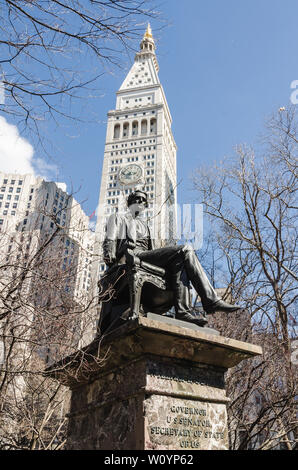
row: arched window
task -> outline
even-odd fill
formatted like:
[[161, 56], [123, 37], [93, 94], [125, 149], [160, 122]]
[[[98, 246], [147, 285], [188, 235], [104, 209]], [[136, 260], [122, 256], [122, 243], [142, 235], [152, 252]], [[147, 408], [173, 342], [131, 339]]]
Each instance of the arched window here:
[[138, 135], [138, 121], [133, 121], [132, 126], [132, 135]]
[[156, 133], [157, 131], [157, 122], [155, 118], [152, 118], [150, 121], [150, 131], [151, 135], [152, 133]]
[[123, 125], [123, 137], [128, 137], [129, 129], [129, 123], [127, 122], [126, 121]]
[[120, 135], [120, 124], [116, 124], [114, 127], [114, 139], [119, 139]]
[[145, 119], [141, 121], [141, 135], [146, 135], [147, 133], [147, 120]]

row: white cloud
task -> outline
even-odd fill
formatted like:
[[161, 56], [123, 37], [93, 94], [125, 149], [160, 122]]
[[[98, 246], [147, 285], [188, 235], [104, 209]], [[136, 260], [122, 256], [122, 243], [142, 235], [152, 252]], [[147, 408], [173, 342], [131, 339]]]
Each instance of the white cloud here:
[[34, 158], [34, 148], [25, 138], [21, 137], [16, 126], [8, 123], [4, 117], [0, 115], [0, 171], [5, 173], [32, 174], [39, 176], [45, 179], [53, 179], [52, 176], [56, 174], [57, 170], [57, 166], [49, 163], [40, 158]]
[[33, 162], [34, 166], [36, 175], [37, 175], [47, 180], [48, 179], [55, 179], [55, 174], [56, 176], [58, 167], [54, 164], [50, 164], [40, 158], [37, 158], [33, 160]]
[[33, 159], [34, 150], [31, 144], [26, 140], [20, 136], [17, 127], [8, 123], [5, 118], [0, 116], [0, 170], [7, 173], [18, 173], [22, 174], [31, 173], [35, 174], [32, 161]]

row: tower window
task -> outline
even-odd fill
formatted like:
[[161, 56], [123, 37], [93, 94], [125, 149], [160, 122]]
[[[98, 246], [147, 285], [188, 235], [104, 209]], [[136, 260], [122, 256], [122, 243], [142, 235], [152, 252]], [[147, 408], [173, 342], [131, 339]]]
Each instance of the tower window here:
[[119, 138], [120, 136], [120, 125], [118, 124], [117, 123], [114, 127], [114, 139]]
[[127, 122], [123, 124], [123, 137], [127, 137], [128, 136], [129, 126], [129, 122], [128, 124]]
[[157, 123], [155, 118], [154, 118], [150, 120], [150, 133], [156, 133], [157, 129]]
[[141, 123], [141, 133], [142, 135], [146, 135], [147, 133], [147, 120], [142, 120]]
[[136, 121], [135, 120], [132, 124], [132, 135], [137, 135], [138, 133], [138, 122]]

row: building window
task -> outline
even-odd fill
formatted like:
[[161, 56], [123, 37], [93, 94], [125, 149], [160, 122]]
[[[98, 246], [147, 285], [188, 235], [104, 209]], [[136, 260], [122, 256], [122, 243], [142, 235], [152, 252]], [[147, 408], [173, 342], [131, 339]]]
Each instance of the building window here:
[[123, 137], [127, 137], [128, 136], [129, 128], [129, 123], [124, 123], [123, 126]]
[[146, 135], [147, 133], [147, 120], [142, 120], [141, 123], [141, 135]]
[[151, 119], [150, 122], [150, 133], [156, 133], [157, 129], [157, 123], [156, 119]]
[[114, 139], [118, 139], [120, 136], [120, 124], [116, 124], [114, 127]]
[[138, 122], [136, 121], [135, 120], [132, 124], [132, 135], [137, 135], [138, 133]]

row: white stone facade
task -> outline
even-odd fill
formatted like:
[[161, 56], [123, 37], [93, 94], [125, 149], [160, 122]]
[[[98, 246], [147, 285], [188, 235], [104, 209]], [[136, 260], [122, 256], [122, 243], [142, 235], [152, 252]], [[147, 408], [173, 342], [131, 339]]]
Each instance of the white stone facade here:
[[[64, 269], [71, 264], [76, 264], [77, 274], [72, 283], [71, 291], [76, 298], [84, 292], [87, 294], [91, 285], [91, 266], [93, 259], [94, 233], [89, 230], [89, 219], [79, 204], [72, 196], [67, 194], [65, 184], [61, 183], [48, 182], [31, 174], [22, 175], [14, 174], [6, 174], [0, 171], [0, 216], [1, 258], [6, 262], [18, 260], [21, 256], [24, 260], [38, 249], [43, 240], [43, 235], [48, 234], [55, 230], [58, 224], [61, 228], [61, 233], [64, 237], [59, 237], [59, 248], [61, 268]], [[23, 250], [18, 254], [21, 238], [23, 248], [28, 246], [28, 253]], [[71, 287], [66, 285], [66, 291]], [[64, 246], [61, 246], [62, 238]]]

